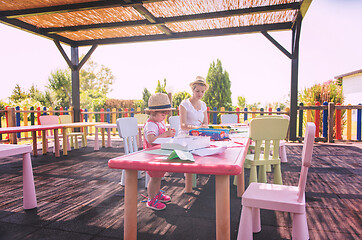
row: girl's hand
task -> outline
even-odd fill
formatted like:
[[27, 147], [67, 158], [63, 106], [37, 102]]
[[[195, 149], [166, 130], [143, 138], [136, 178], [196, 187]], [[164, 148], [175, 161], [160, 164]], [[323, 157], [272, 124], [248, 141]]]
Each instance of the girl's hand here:
[[174, 128], [171, 128], [171, 129], [165, 132], [166, 137], [174, 137], [176, 132]]

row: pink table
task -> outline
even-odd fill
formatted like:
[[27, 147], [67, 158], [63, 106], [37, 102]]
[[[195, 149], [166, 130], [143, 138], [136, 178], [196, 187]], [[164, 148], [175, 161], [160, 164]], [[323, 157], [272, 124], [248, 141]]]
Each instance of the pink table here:
[[37, 157], [37, 139], [36, 132], [41, 130], [42, 134], [42, 154], [46, 154], [47, 147], [46, 146], [47, 142], [46, 137], [46, 131], [49, 130], [53, 130], [54, 132], [55, 152], [55, 156], [58, 157], [60, 156], [59, 149], [59, 143], [58, 130], [62, 127], [59, 125], [33, 125], [29, 126], [22, 126], [14, 127], [0, 128], [0, 134], [10, 134], [24, 132], [32, 132], [33, 150], [33, 155]]
[[108, 164], [110, 168], [126, 170], [125, 197], [124, 224], [124, 239], [137, 239], [137, 170], [147, 170], [186, 173], [211, 174], [216, 175], [215, 179], [216, 219], [216, 239], [230, 239], [230, 196], [229, 175], [238, 175], [238, 188], [244, 188], [242, 185], [244, 177], [243, 167], [249, 143], [249, 138], [239, 138], [237, 141], [241, 143], [240, 147], [235, 147], [229, 148], [222, 154], [204, 157], [195, 156], [195, 163], [183, 163], [157, 159], [158, 155], [150, 154], [146, 151], [159, 148], [159, 146], [108, 160]]
[[0, 144], [0, 158], [21, 154], [23, 155], [23, 205], [24, 209], [31, 209], [37, 207], [37, 203], [35, 190], [33, 174], [30, 153], [32, 149], [30, 145], [26, 145], [4, 144]]

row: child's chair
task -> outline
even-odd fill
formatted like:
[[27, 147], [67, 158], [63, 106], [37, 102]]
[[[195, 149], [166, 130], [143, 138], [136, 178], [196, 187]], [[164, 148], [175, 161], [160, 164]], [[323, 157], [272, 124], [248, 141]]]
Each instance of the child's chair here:
[[[118, 118], [116, 122], [119, 135], [123, 140], [124, 146], [125, 155], [138, 151], [137, 141], [138, 127], [137, 119], [133, 117], [129, 117], [125, 118]], [[125, 170], [122, 170], [121, 182], [119, 183], [123, 186], [125, 186]], [[147, 185], [149, 180], [149, 176], [146, 172], [145, 188], [147, 188]], [[141, 178], [141, 173], [142, 172], [138, 171], [138, 179]]]
[[[283, 141], [280, 141], [280, 150], [279, 154], [280, 156], [281, 162], [287, 162], [287, 157], [285, 143], [286, 143], [285, 140], [281, 140]], [[291, 118], [287, 115], [258, 115], [260, 116], [256, 116], [256, 118], [267, 118], [265, 117], [274, 118], [285, 118], [289, 120]], [[268, 169], [267, 170], [268, 172]]]
[[253, 232], [257, 232], [261, 231], [260, 214], [260, 208], [269, 210], [289, 212], [293, 214], [292, 222], [292, 239], [309, 239], [308, 227], [307, 223], [305, 205], [305, 188], [308, 170], [311, 164], [315, 131], [315, 127], [314, 123], [309, 122], [307, 123], [302, 156], [302, 164], [298, 187], [263, 183], [251, 183], [245, 192], [242, 197], [242, 209], [237, 240], [248, 240], [253, 239]]
[[[246, 157], [245, 164], [250, 164], [250, 178], [249, 183], [254, 182], [267, 182], [266, 168], [269, 164], [274, 166], [274, 184], [282, 184], [281, 168], [280, 164], [279, 151], [279, 147], [280, 141], [286, 137], [288, 129], [289, 124], [289, 120], [284, 118], [256, 118], [251, 120], [250, 125], [250, 137], [255, 143], [255, 154], [248, 154]], [[257, 176], [257, 165], [259, 168], [259, 173]], [[272, 155], [270, 150], [271, 146], [273, 148]], [[264, 150], [263, 155], [261, 155], [262, 150]]]
[[[78, 141], [77, 137], [80, 136], [81, 136], [82, 140], [82, 147], [86, 147], [86, 143], [85, 134], [81, 132], [75, 132], [74, 130], [72, 131], [69, 127], [68, 130], [67, 134], [70, 138], [70, 143], [71, 147], [74, 147], [74, 149], [79, 149]], [[62, 115], [58, 117], [61, 124], [73, 123], [71, 115]]]
[[149, 115], [147, 114], [136, 114], [133, 116], [137, 119], [137, 123], [140, 124], [144, 124], [146, 123], [148, 118], [149, 118]]
[[177, 136], [180, 129], [180, 117], [178, 116], [170, 116], [169, 118], [170, 128], [174, 128], [176, 132], [175, 136]]
[[[52, 125], [59, 124], [59, 116], [55, 115], [42, 115], [44, 116], [40, 116], [39, 119], [41, 125]], [[48, 139], [52, 139], [54, 138], [53, 133], [52, 131], [46, 131], [46, 138]], [[70, 151], [69, 138], [68, 139], [68, 145], [67, 150]], [[46, 144], [46, 150], [48, 153], [48, 141]], [[59, 139], [62, 139], [62, 135], [59, 135]], [[55, 152], [55, 148], [53, 148], [53, 152]]]
[[236, 123], [238, 123], [238, 116], [235, 114], [223, 114], [225, 115], [221, 115], [221, 124]]

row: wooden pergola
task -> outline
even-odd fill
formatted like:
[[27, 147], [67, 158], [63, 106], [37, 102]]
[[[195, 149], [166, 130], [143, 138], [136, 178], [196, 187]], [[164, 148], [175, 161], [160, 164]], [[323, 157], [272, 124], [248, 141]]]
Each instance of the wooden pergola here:
[[[72, 71], [72, 99], [75, 121], [80, 121], [79, 71], [94, 51], [98, 45], [179, 39], [196, 38], [249, 33], [261, 33], [291, 60], [290, 135], [290, 140], [296, 140], [298, 85], [298, 73], [299, 41], [302, 21], [310, 5], [313, 0], [151, 0], [147, 1], [135, 0], [45, 0], [0, 0], [0, 22], [53, 40]], [[292, 34], [292, 42], [291, 53], [287, 50], [272, 37], [268, 32], [290, 30]], [[80, 63], [78, 47], [92, 46]], [[71, 55], [69, 59], [60, 43], [71, 46]]]

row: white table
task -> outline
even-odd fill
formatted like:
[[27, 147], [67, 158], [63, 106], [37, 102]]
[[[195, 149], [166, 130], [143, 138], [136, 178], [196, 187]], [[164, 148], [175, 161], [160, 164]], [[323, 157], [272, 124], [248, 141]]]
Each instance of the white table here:
[[32, 147], [29, 145], [2, 144], [1, 144], [0, 145], [0, 159], [11, 156], [22, 154], [23, 156], [23, 205], [24, 209], [31, 209], [37, 207], [37, 202], [33, 175], [31, 159], [30, 153], [32, 152]]
[[[111, 143], [111, 129], [113, 128], [117, 128], [117, 125], [115, 124], [107, 123], [105, 124], [99, 124], [94, 126], [95, 128], [95, 136], [94, 151], [98, 151], [99, 149], [99, 144], [98, 129], [101, 129], [102, 131], [102, 147], [110, 147], [112, 146]], [[144, 126], [144, 124], [138, 124], [138, 132], [139, 130], [138, 137], [138, 145], [142, 144], [143, 140], [142, 139], [142, 130]], [[105, 141], [105, 132], [104, 134], [105, 129], [108, 129], [107, 138], [107, 146], [106, 146]], [[168, 128], [171, 126], [168, 124], [166, 124], [166, 127]]]

